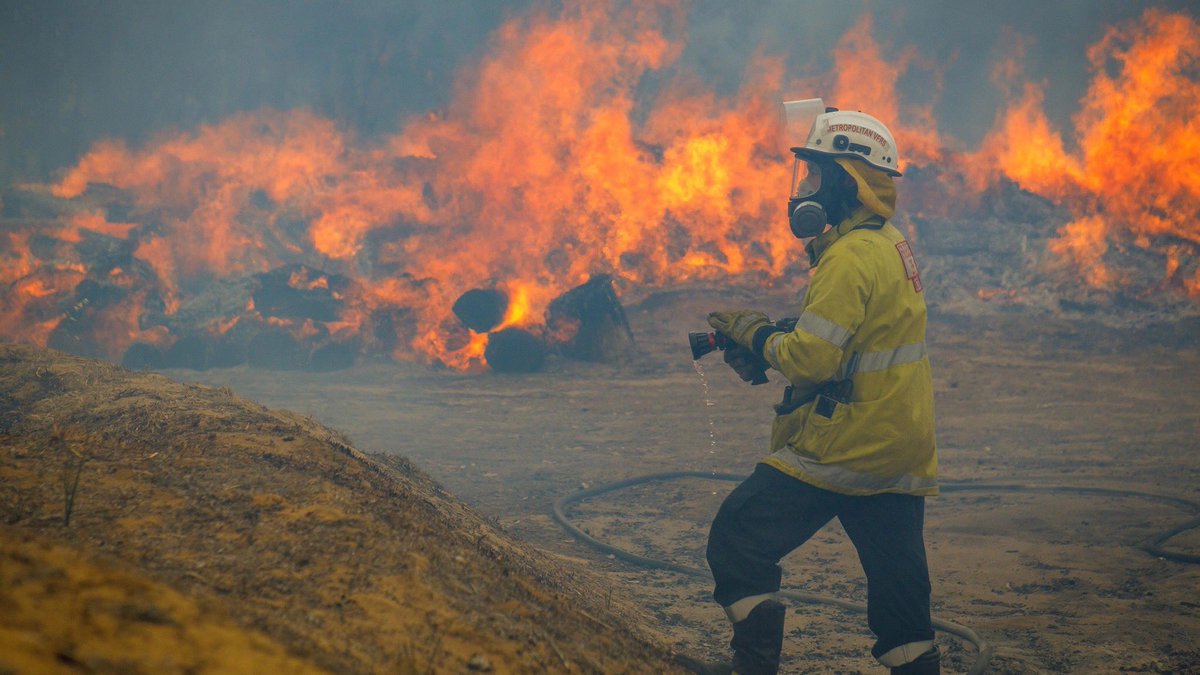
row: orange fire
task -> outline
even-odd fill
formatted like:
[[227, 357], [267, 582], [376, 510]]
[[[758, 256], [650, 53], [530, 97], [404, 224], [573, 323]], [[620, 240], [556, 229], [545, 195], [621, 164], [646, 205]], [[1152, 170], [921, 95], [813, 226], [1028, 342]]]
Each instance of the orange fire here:
[[[1152, 248], [1175, 262], [1166, 264], [1169, 277], [1178, 271], [1179, 241], [1194, 250], [1200, 241], [1200, 175], [1194, 158], [1200, 149], [1200, 129], [1195, 120], [1200, 107], [1200, 83], [1196, 76], [1200, 60], [1200, 25], [1188, 16], [1149, 9], [1139, 20], [1111, 28], [1087, 53], [1095, 75], [1075, 119], [1072, 141], [1076, 149], [1068, 150], [1068, 140], [1052, 127], [1042, 110], [1042, 87], [1027, 83], [1002, 117], [984, 146], [1002, 173], [1022, 187], [1070, 207], [1077, 219], [1061, 228], [1050, 249], [1077, 264], [1089, 284], [1105, 289], [1121, 283], [1120, 275], [1104, 261], [1110, 246]], [[1200, 286], [1200, 269], [1193, 278], [1181, 280], [1181, 284], [1192, 296]]]
[[900, 77], [912, 68], [922, 65], [914, 48], [905, 49], [898, 57], [888, 57], [873, 36], [873, 17], [865, 13], [840, 41], [834, 55], [836, 79], [831, 88], [821, 88], [833, 92], [832, 100], [845, 109], [863, 110], [880, 119], [891, 130], [902, 153], [901, 172], [912, 166], [924, 166], [938, 162], [943, 156], [943, 142], [938, 132], [931, 105], [900, 105], [903, 98], [897, 90], [897, 83]]
[[[323, 293], [338, 313], [333, 321], [270, 316], [252, 300], [209, 320], [215, 336], [248, 321], [288, 327], [297, 337], [326, 336], [462, 369], [481, 367], [488, 337], [464, 328], [450, 311], [458, 295], [473, 288], [503, 289], [510, 301], [501, 327], [539, 327], [550, 300], [596, 273], [610, 273], [622, 283], [655, 285], [736, 276], [766, 284], [804, 268], [795, 241], [782, 223], [789, 164], [777, 106], [783, 98], [820, 94], [841, 108], [871, 111], [895, 132], [907, 169], [936, 165], [948, 155], [930, 106], [905, 104], [896, 83], [911, 68], [931, 68], [910, 48], [896, 58], [872, 38], [873, 19], [867, 14], [840, 40], [830, 75], [787, 82], [782, 60], [759, 55], [746, 70], [741, 91], [724, 98], [691, 77], [678, 76], [649, 100], [638, 87], [647, 74], [670, 67], [683, 51], [684, 14], [666, 3], [569, 2], [556, 14], [544, 11], [511, 19], [496, 31], [481, 62], [461, 76], [445, 109], [406, 121], [395, 134], [371, 143], [309, 111], [254, 110], [133, 148], [119, 141], [100, 141], [49, 190], [81, 207], [68, 221], [40, 230], [42, 252], [32, 253], [32, 231], [7, 233], [0, 316], [11, 335], [45, 343], [70, 320], [89, 315], [109, 358], [118, 358], [134, 340], [169, 346], [167, 324], [216, 279], [243, 277], [297, 265], [287, 284], [299, 293]], [[1109, 246], [1160, 247], [1159, 238], [1172, 238], [1167, 273], [1173, 276], [1200, 239], [1200, 178], [1191, 157], [1200, 146], [1200, 130], [1192, 120], [1200, 102], [1195, 73], [1200, 31], [1187, 17], [1150, 10], [1139, 22], [1114, 28], [1089, 52], [1096, 73], [1071, 139], [1064, 140], [1043, 114], [1041, 87], [1026, 85], [972, 161], [1071, 208], [1078, 218], [1061, 229], [1051, 249], [1084, 267], [1089, 283], [1104, 286], [1121, 282], [1104, 261]], [[72, 246], [96, 237], [127, 253], [109, 269], [97, 269]], [[70, 309], [77, 286], [85, 279], [107, 283], [113, 300], [103, 308]], [[350, 279], [347, 291], [332, 292], [329, 278], [316, 270]], [[1177, 284], [1197, 294], [1200, 276]]]
[[[780, 80], [778, 63], [757, 61], [743, 92], [727, 101], [689, 82], [668, 87], [646, 120], [635, 121], [635, 88], [645, 73], [666, 66], [679, 56], [681, 13], [667, 5], [616, 8], [600, 3], [578, 3], [554, 17], [544, 12], [511, 20], [496, 31], [490, 53], [459, 86], [445, 113], [412, 120], [379, 147], [365, 147], [333, 123], [304, 111], [247, 113], [134, 150], [115, 140], [98, 144], [52, 188], [59, 198], [80, 198], [96, 182], [132, 194], [134, 213], [156, 220], [156, 226], [112, 231], [112, 237], [138, 239], [134, 255], [159, 277], [167, 315], [178, 309], [184, 295], [211, 277], [264, 272], [297, 260], [356, 277], [361, 293], [343, 315], [364, 331], [373, 314], [405, 310], [399, 357], [415, 353], [462, 369], [480, 363], [487, 336], [465, 335], [448, 310], [458, 295], [471, 288], [499, 284], [512, 298], [504, 326], [538, 324], [551, 299], [597, 272], [611, 272], [622, 280], [652, 284], [754, 272], [764, 279], [776, 278], [795, 255], [783, 231], [774, 226], [788, 169], [778, 140], [777, 93], [768, 84]], [[115, 357], [129, 342], [120, 339], [111, 345]], [[313, 280], [292, 280], [298, 288]]]

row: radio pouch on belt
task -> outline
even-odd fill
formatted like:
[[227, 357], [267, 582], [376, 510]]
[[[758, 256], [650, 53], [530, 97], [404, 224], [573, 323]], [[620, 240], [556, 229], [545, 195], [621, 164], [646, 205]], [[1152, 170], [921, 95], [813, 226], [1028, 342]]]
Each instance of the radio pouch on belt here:
[[785, 389], [783, 401], [775, 406], [776, 415], [787, 414], [797, 409], [815, 398], [816, 402], [813, 409], [813, 413], [832, 420], [838, 404], [848, 404], [851, 400], [853, 389], [852, 377], [856, 369], [858, 360], [858, 353], [854, 353], [847, 364], [845, 377], [841, 379], [828, 381], [821, 384], [813, 394], [792, 401], [793, 387], [789, 386]]
[[852, 385], [849, 379], [827, 382], [817, 392], [813, 413], [831, 420], [838, 404], [845, 404], [849, 402]]

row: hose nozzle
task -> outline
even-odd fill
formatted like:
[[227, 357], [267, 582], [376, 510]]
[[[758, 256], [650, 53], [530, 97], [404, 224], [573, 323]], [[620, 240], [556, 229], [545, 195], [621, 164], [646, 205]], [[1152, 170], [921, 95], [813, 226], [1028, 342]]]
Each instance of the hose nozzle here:
[[693, 360], [699, 360], [705, 355], [715, 350], [723, 350], [727, 348], [728, 340], [723, 334], [712, 332], [688, 332], [688, 338], [692, 353]]

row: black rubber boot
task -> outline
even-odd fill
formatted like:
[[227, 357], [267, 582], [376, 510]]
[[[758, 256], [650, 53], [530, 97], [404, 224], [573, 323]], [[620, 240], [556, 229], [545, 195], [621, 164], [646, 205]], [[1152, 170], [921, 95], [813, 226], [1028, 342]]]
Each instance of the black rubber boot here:
[[940, 675], [940, 651], [935, 645], [913, 661], [898, 667], [891, 668], [891, 675]]
[[745, 619], [732, 625], [734, 633], [731, 646], [734, 651], [733, 662], [733, 672], [742, 675], [775, 675], [779, 669], [783, 638], [786, 606], [777, 601], [768, 599], [755, 606]]

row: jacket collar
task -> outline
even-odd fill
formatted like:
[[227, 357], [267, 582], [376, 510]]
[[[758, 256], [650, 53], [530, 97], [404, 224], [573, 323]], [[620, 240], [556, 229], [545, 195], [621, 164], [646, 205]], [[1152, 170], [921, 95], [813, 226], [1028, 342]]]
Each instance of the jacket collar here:
[[885, 221], [883, 217], [860, 205], [851, 215], [835, 226], [808, 242], [805, 247], [808, 254], [811, 267], [816, 267], [824, 253], [839, 239], [855, 229], [866, 226], [881, 227]]

